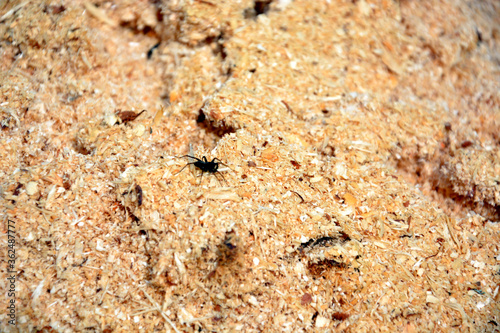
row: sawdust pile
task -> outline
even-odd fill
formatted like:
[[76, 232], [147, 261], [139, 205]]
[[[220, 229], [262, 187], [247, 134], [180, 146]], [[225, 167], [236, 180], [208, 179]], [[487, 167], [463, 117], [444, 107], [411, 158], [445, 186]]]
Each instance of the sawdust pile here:
[[[397, 1], [383, 0], [331, 1], [246, 0], [78, 1], [3, 2], [0, 8], [0, 146], [0, 197], [2, 222], [2, 290], [7, 290], [7, 220], [16, 223], [16, 329], [4, 310], [0, 315], [1, 332], [277, 331], [428, 332], [479, 332], [499, 330], [500, 266], [500, 3], [494, 0]], [[178, 158], [187, 154], [202, 159], [195, 166], [191, 158]], [[3, 310], [10, 300], [6, 295], [0, 301]]]

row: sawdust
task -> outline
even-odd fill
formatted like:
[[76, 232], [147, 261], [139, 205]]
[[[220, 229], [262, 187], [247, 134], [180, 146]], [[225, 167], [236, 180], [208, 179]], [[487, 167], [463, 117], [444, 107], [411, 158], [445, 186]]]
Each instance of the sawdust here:
[[[494, 1], [236, 1], [59, 1], [12, 2], [0, 6], [1, 69], [0, 82], [0, 162], [2, 221], [16, 221], [17, 327], [10, 325], [5, 312], [0, 315], [2, 331], [112, 332], [129, 331], [348, 331], [359, 332], [494, 331], [500, 322], [499, 299], [500, 114], [499, 81], [500, 6]], [[187, 154], [221, 160], [217, 172], [203, 172], [193, 165], [179, 173], [189, 160], [178, 158]], [[7, 224], [2, 242], [7, 249]], [[0, 306], [7, 308], [8, 297], [2, 298]]]

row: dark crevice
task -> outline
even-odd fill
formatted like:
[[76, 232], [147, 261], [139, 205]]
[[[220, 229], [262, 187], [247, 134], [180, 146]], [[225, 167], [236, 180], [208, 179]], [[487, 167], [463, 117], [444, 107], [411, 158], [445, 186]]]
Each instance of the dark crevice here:
[[121, 23], [120, 21], [120, 27], [127, 29], [133, 32], [134, 34], [139, 35], [143, 35], [160, 40], [161, 40], [160, 35], [159, 37], [157, 33], [154, 29], [154, 27], [149, 26], [145, 26], [141, 28], [139, 28], [138, 23], [135, 21], [126, 22], [122, 21]]
[[327, 272], [333, 269], [338, 268], [343, 269], [347, 268], [346, 264], [335, 260], [327, 259], [321, 259], [323, 260], [319, 260], [316, 262], [312, 262], [308, 263], [307, 268], [310, 274], [315, 277], [319, 277], [323, 275]]
[[[183, 10], [175, 11], [177, 18], [170, 22], [168, 16], [163, 15], [160, 9], [160, 0], [151, 0], [149, 1], [158, 7], [158, 17], [160, 22], [156, 28], [160, 36], [156, 35], [158, 42], [149, 49], [145, 51], [148, 59], [154, 59], [154, 54], [160, 43], [175, 42], [193, 50], [205, 48], [207, 47], [211, 49], [215, 61], [219, 70], [217, 81], [224, 85], [226, 81], [230, 78], [234, 67], [230, 60], [226, 46], [227, 41], [231, 38], [231, 31], [226, 29], [223, 23], [209, 32], [203, 32], [204, 36], [200, 39], [195, 41], [189, 38], [183, 38], [182, 23], [185, 19]], [[196, 117], [196, 122], [202, 132], [203, 131], [208, 135], [202, 136], [202, 143], [197, 140], [201, 137], [193, 137], [191, 142], [203, 145], [210, 146], [216, 144], [224, 135], [236, 132], [236, 128], [228, 124], [223, 120], [216, 121], [211, 119], [209, 113], [205, 114], [203, 111], [204, 105], [202, 105]], [[213, 87], [207, 91], [209, 95], [216, 95], [219, 88]], [[163, 97], [167, 102], [170, 98], [170, 94], [167, 86], [166, 92]], [[166, 29], [171, 32], [167, 34], [159, 27], [172, 25]], [[203, 2], [206, 4], [211, 4], [211, 2]]]
[[92, 150], [90, 150], [86, 147], [80, 142], [76, 139], [74, 139], [72, 143], [73, 143], [73, 149], [78, 153], [84, 155], [88, 155], [92, 153]]
[[317, 316], [318, 318], [319, 313], [317, 310], [313, 315], [311, 319], [312, 325], [314, 328], [316, 321]]
[[341, 231], [339, 235], [334, 237], [328, 236], [317, 238], [315, 239], [313, 238], [306, 242], [301, 244], [298, 250], [301, 254], [304, 250], [305, 251], [309, 250], [315, 247], [323, 247], [333, 245], [338, 243], [342, 244], [349, 241], [350, 237], [345, 233]]
[[234, 231], [227, 231], [224, 239], [217, 247], [217, 252], [216, 250], [217, 258], [217, 262], [219, 266], [230, 266], [238, 261], [238, 257], [241, 247], [239, 239]]
[[213, 54], [216, 56], [220, 56], [222, 61], [226, 60], [227, 54], [224, 43], [225, 39], [224, 38], [224, 32], [222, 32], [217, 36], [210, 36], [206, 37], [204, 41], [203, 40], [202, 45], [210, 45], [212, 48]]
[[306, 260], [310, 273], [315, 276], [321, 276], [325, 272], [334, 267], [346, 268], [344, 263], [331, 259], [320, 258], [321, 256], [317, 257], [318, 250], [320, 253], [326, 248], [344, 244], [352, 239], [345, 232], [341, 231], [339, 233], [332, 236], [324, 236], [316, 238], [312, 238], [307, 241], [302, 243], [296, 250], [289, 254], [284, 256], [283, 259], [288, 261], [291, 260]]
[[147, 59], [150, 60], [152, 58], [153, 54], [154, 51], [160, 46], [160, 42], [157, 43], [148, 50], [147, 55]]
[[[144, 25], [140, 27], [138, 16], [136, 19], [129, 21], [120, 21], [119, 24], [122, 28], [128, 29], [136, 34], [141, 34], [150, 37], [155, 38], [160, 41], [162, 40], [155, 29], [155, 26]], [[155, 8], [156, 18], [159, 25], [163, 22], [163, 16], [160, 4], [156, 1], [150, 1]]]
[[266, 14], [269, 12], [271, 3], [274, 1], [272, 0], [254, 0], [254, 4], [252, 8], [248, 8], [244, 10], [243, 14], [246, 19], [254, 19], [259, 15]]
[[196, 120], [199, 127], [209, 133], [216, 135], [220, 140], [224, 135], [237, 132], [235, 128], [226, 124], [224, 120], [217, 122], [208, 119], [202, 109], [200, 108], [197, 119]]
[[351, 316], [347, 313], [340, 312], [336, 312], [332, 314], [332, 318], [337, 321], [343, 321], [349, 318]]
[[212, 52], [215, 57], [220, 59], [220, 70], [222, 75], [224, 76], [223, 81], [229, 79], [232, 73], [233, 68], [235, 65], [230, 63], [227, 58], [228, 56], [227, 50], [225, 44], [229, 37], [223, 30], [216, 36], [207, 36], [199, 46], [209, 46], [212, 50]]
[[270, 8], [270, 4], [271, 4], [273, 0], [255, 0], [254, 3], [254, 8], [256, 15], [266, 14], [269, 10]]
[[434, 161], [430, 161], [425, 157], [419, 156], [418, 154], [406, 156], [403, 156], [395, 161], [395, 167], [404, 178], [410, 183], [414, 185], [420, 185], [423, 193], [429, 196], [442, 209], [448, 214], [456, 215], [461, 218], [465, 217], [468, 213], [472, 211], [492, 221], [500, 221], [500, 206], [495, 206], [483, 201], [474, 200], [475, 196], [475, 185], [466, 196], [455, 192], [453, 184], [443, 170], [449, 158], [449, 152], [446, 150], [440, 152], [439, 158]]

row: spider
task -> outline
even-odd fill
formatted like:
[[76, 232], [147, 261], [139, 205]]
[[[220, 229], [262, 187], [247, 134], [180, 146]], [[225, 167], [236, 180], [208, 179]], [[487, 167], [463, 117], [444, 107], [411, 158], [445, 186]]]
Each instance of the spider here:
[[220, 164], [230, 168], [218, 158], [213, 158], [211, 162], [207, 160], [206, 156], [204, 156], [200, 159], [196, 157], [188, 155], [185, 155], [178, 158], [183, 158], [188, 157], [197, 161], [187, 163], [180, 171], [175, 174], [179, 174], [181, 172], [189, 165], [193, 165], [202, 171], [200, 178], [200, 185], [202, 180], [203, 174], [204, 172], [212, 173], [220, 183], [220, 181], [216, 174], [219, 174], [227, 185], [228, 184], [224, 177], [218, 170]]

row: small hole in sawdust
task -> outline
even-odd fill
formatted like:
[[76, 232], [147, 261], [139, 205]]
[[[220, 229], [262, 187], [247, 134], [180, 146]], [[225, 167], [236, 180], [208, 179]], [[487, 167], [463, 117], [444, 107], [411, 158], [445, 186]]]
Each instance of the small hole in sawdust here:
[[208, 133], [213, 134], [219, 138], [222, 138], [224, 135], [236, 132], [236, 129], [226, 124], [222, 121], [217, 124], [214, 122], [209, 120], [206, 116], [202, 109], [200, 109], [197, 117], [196, 121], [199, 127], [203, 129]]

